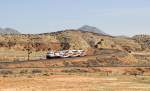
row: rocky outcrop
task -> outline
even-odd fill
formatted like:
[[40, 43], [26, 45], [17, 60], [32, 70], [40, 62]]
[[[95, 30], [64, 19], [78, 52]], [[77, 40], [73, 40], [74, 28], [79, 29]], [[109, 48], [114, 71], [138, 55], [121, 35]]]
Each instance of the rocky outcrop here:
[[132, 37], [133, 39], [141, 45], [143, 51], [146, 50], [146, 51], [150, 51], [150, 35], [136, 35]]
[[[16, 35], [0, 35], [0, 49], [8, 49], [19, 50], [23, 50], [27, 49], [28, 45], [33, 51], [48, 51], [49, 49], [54, 50], [58, 50], [77, 49], [81, 49], [85, 50], [92, 49], [100, 48], [100, 47], [110, 49], [116, 49], [128, 51], [142, 51], [142, 48], [143, 44], [148, 46], [148, 40], [149, 39], [139, 41], [135, 39], [131, 38], [121, 38], [103, 35], [98, 35], [94, 33], [90, 32], [83, 32], [79, 30], [66, 30], [64, 31], [52, 33], [42, 34], [28, 35], [24, 34]], [[101, 40], [103, 40], [103, 45], [101, 45]], [[98, 45], [99, 47], [97, 47]], [[150, 47], [146, 47], [148, 48]]]
[[[64, 30], [66, 31], [61, 31], [57, 32], [40, 34], [14, 34], [0, 35], [0, 51], [3, 51], [3, 56], [1, 53], [0, 58], [6, 57], [7, 58], [11, 56], [11, 57], [15, 56], [14, 59], [15, 60], [20, 57], [16, 56], [17, 55], [21, 55], [19, 54], [24, 53], [26, 54], [22, 54], [26, 59], [27, 57], [27, 49], [29, 49], [34, 53], [38, 53], [38, 51], [41, 56], [40, 51], [44, 56], [47, 51], [52, 50], [56, 51], [61, 50], [75, 49], [76, 50], [81, 49], [86, 51], [87, 55], [100, 55], [91, 60], [87, 60], [86, 62], [81, 62], [81, 64], [86, 66], [99, 65], [103, 66], [104, 65], [118, 65], [122, 64], [131, 65], [136, 63], [138, 58], [137, 56], [132, 54], [133, 51], [133, 53], [138, 51], [138, 52], [142, 51], [142, 52], [146, 51], [150, 49], [149, 44], [149, 40], [150, 38], [147, 36], [135, 36], [131, 38], [129, 37], [120, 37], [107, 35], [101, 31], [98, 35], [98, 33], [94, 33], [90, 31], [74, 30]], [[21, 53], [15, 54], [16, 51], [21, 51]], [[32, 58], [34, 59], [35, 54], [31, 54], [34, 56]], [[12, 54], [9, 52], [13, 51]], [[138, 60], [140, 63], [141, 61], [142, 60]], [[75, 64], [72, 65], [76, 65], [76, 62]], [[143, 62], [148, 62], [146, 61], [145, 61]]]

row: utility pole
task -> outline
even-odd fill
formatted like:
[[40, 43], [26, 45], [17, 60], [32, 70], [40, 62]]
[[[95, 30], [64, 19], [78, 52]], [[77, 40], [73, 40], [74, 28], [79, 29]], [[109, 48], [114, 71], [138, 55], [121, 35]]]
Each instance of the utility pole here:
[[30, 55], [32, 52], [30, 48], [30, 34], [28, 34], [28, 43], [27, 48], [28, 46], [27, 50], [28, 54], [28, 62], [30, 59]]

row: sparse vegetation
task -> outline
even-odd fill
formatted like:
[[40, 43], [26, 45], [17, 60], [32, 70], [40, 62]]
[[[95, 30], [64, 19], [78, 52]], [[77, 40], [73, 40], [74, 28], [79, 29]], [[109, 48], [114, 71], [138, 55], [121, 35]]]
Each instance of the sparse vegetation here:
[[0, 70], [0, 74], [3, 75], [9, 75], [13, 74], [13, 71], [7, 70], [2, 70], [1, 72]]
[[150, 90], [149, 86], [150, 81], [150, 77], [148, 76], [136, 77], [136, 78], [132, 76], [124, 76], [119, 75], [119, 76], [108, 75], [108, 77], [106, 77], [106, 74], [101, 72], [90, 73], [86, 72], [87, 73], [80, 72], [70, 73], [65, 73], [65, 75], [62, 71], [62, 73], [50, 75], [44, 74], [41, 76], [40, 77], [29, 75], [26, 77], [14, 77], [8, 78], [10, 77], [5, 76], [5, 78], [0, 78], [0, 80], [4, 79], [6, 80], [0, 81], [1, 87], [0, 85], [0, 89], [5, 89], [3, 88], [11, 89], [13, 85], [13, 88], [17, 88], [19, 90], [25, 89], [29, 91], [32, 90], [40, 90], [38, 91], [47, 90], [52, 90], [52, 91], [59, 87], [59, 89], [75, 91], [80, 90], [87, 91], [87, 89], [91, 91], [125, 91], [148, 91]]
[[20, 74], [27, 74], [28, 72], [28, 70], [26, 69], [24, 69], [20, 71]]
[[[57, 88], [59, 87], [63, 89], [68, 88], [73, 91], [81, 90], [80, 88], [86, 91], [87, 89], [93, 91], [101, 90], [103, 91], [107, 90], [120, 91], [124, 90], [125, 91], [130, 91], [129, 89], [133, 87], [139, 87], [139, 91], [145, 90], [149, 91], [149, 87], [150, 79], [149, 81], [150, 72], [150, 68], [143, 68], [139, 66], [150, 66], [149, 42], [148, 38], [143, 37], [139, 39], [138, 38], [118, 37], [114, 37], [107, 35], [102, 35], [90, 32], [83, 31], [77, 30], [78, 31], [70, 30], [65, 31], [35, 35], [30, 34], [30, 39], [27, 34], [13, 35], [0, 35], [0, 61], [2, 62], [0, 65], [1, 70], [0, 71], [0, 75], [5, 79], [9, 79], [9, 80], [0, 84], [2, 86], [7, 83], [13, 80], [13, 84], [19, 88], [20, 88], [20, 83], [25, 86], [28, 85], [26, 89], [30, 91], [30, 87], [36, 87], [36, 89], [42, 86], [43, 89], [46, 88], [53, 91], [55, 87]], [[55, 51], [62, 50], [67, 50], [70, 49], [80, 49], [86, 51], [87, 56], [83, 57], [71, 58], [58, 59], [42, 60], [47, 52], [51, 50]], [[141, 68], [131, 67], [133, 68], [127, 67], [122, 68], [121, 66], [138, 66]], [[8, 78], [13, 76], [13, 79]], [[31, 60], [24, 61], [28, 59]], [[49, 78], [54, 78], [53, 80]], [[34, 80], [35, 84], [34, 82], [30, 80]]]
[[70, 73], [83, 72], [84, 73], [85, 72], [89, 72], [86, 70], [82, 69], [78, 69], [74, 68], [76, 69], [70, 69], [62, 70], [62, 72]]
[[49, 74], [48, 73], [44, 73], [43, 76], [49, 76]]
[[38, 73], [42, 73], [42, 70], [38, 69], [33, 69], [32, 72], [34, 74]]

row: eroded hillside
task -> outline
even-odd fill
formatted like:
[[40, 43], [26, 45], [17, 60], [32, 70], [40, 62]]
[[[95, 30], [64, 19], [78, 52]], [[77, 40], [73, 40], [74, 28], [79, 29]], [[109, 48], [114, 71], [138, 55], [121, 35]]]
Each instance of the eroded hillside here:
[[[118, 62], [121, 63], [123, 62], [124, 64], [128, 63], [127, 64], [139, 62], [143, 62], [141, 63], [144, 64], [147, 62], [149, 62], [149, 59], [145, 61], [140, 61], [145, 59], [141, 59], [140, 55], [136, 53], [143, 52], [147, 53], [149, 49], [149, 47], [145, 48], [143, 48], [143, 43], [145, 43], [144, 45], [148, 44], [143, 40], [145, 39], [138, 41], [136, 37], [131, 38], [127, 37], [118, 37], [106, 35], [99, 34], [91, 32], [86, 31], [74, 30], [66, 30], [64, 31], [54, 32], [53, 33], [37, 34], [32, 35], [34, 34], [27, 35], [29, 34], [9, 35], [0, 35], [0, 50], [1, 54], [0, 55], [0, 59], [4, 61], [4, 59], [11, 60], [27, 60], [27, 51], [29, 48], [32, 53], [31, 54], [31, 60], [36, 58], [39, 59], [44, 58], [46, 52], [50, 50], [58, 51], [59, 50], [77, 49], [81, 49], [86, 51], [87, 55], [103, 55], [104, 58], [102, 58], [108, 60], [107, 64], [108, 63], [110, 63], [109, 60], [111, 59], [118, 60], [122, 60]], [[122, 55], [119, 53], [125, 53], [124, 57], [118, 55]], [[110, 55], [110, 59], [109, 57], [104, 55], [106, 53], [110, 53], [106, 55]], [[115, 50], [122, 51], [116, 54]], [[145, 58], [145, 54], [141, 57], [143, 58], [144, 55]], [[103, 45], [100, 44], [103, 43]], [[113, 52], [111, 51], [114, 50]]]

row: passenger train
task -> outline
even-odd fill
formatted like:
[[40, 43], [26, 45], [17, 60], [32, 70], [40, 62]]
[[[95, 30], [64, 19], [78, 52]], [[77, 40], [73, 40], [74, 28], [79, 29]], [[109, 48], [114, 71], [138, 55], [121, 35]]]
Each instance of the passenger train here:
[[56, 52], [52, 51], [49, 51], [46, 56], [47, 59], [56, 58], [63, 58], [76, 57], [86, 56], [86, 54], [84, 50], [64, 50], [62, 51], [54, 51]]

